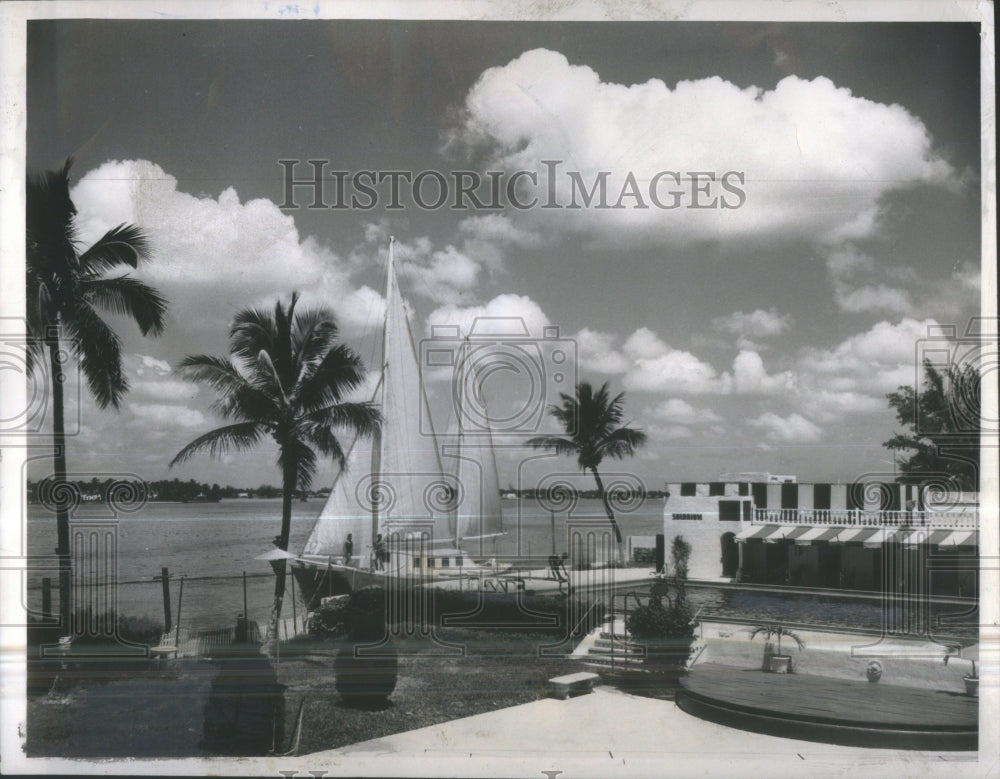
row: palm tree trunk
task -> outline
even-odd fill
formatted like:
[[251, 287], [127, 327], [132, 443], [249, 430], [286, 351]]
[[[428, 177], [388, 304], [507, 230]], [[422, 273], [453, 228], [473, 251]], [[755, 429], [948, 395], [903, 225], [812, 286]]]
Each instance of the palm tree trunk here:
[[69, 510], [69, 497], [66, 487], [66, 463], [63, 383], [66, 377], [59, 356], [59, 340], [57, 334], [48, 344], [52, 392], [54, 462], [53, 482], [51, 492], [56, 504], [57, 546], [55, 550], [58, 559], [59, 577], [59, 610], [60, 626], [67, 636], [72, 633], [71, 579], [72, 575], [70, 551]]
[[603, 482], [596, 468], [592, 466], [591, 470], [594, 476], [603, 505], [614, 533], [615, 541], [617, 546], [618, 558], [618, 563], [620, 567], [625, 567], [625, 556], [622, 535], [604, 488]]
[[[272, 563], [276, 577], [275, 581], [274, 598], [266, 639], [268, 653], [274, 656], [279, 638], [279, 624], [285, 590], [287, 565], [287, 561], [283, 559]], [[292, 504], [297, 483], [297, 463], [285, 463], [283, 471], [282, 498], [282, 519], [281, 530], [278, 540], [278, 548], [287, 551], [289, 541]]]

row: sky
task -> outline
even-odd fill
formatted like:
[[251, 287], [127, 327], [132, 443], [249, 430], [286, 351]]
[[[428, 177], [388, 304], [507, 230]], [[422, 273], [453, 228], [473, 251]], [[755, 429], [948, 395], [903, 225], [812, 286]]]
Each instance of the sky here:
[[[923, 342], [949, 325], [961, 335], [980, 309], [979, 28], [961, 24], [141, 21], [61, 20], [28, 23], [28, 168], [44, 171], [70, 156], [81, 243], [124, 221], [140, 224], [150, 236], [155, 256], [136, 274], [165, 294], [170, 306], [166, 330], [158, 339], [142, 338], [132, 324], [111, 318], [124, 341], [131, 390], [119, 413], [98, 410], [86, 392], [71, 394], [70, 418], [79, 420], [69, 451], [70, 469], [251, 486], [279, 481], [271, 448], [166, 467], [181, 446], [222, 422], [211, 409], [212, 390], [183, 382], [174, 368], [187, 353], [226, 354], [228, 325], [235, 311], [302, 292], [303, 304], [329, 306], [345, 339], [371, 365], [381, 309], [387, 236], [394, 235], [400, 281], [417, 341], [433, 337], [435, 324], [469, 328], [476, 317], [520, 318], [547, 366], [535, 401], [558, 401], [545, 327], [574, 355], [573, 376], [625, 393], [625, 419], [650, 437], [638, 457], [606, 468], [635, 475], [649, 488], [736, 472], [794, 473], [803, 481], [844, 481], [893, 471], [892, 454], [881, 446], [899, 427], [884, 394], [916, 381]], [[289, 206], [282, 160], [301, 160], [294, 175], [309, 176], [308, 160], [326, 160], [325, 171], [438, 171], [455, 197], [454, 171], [494, 172], [505, 185], [518, 170], [539, 175], [540, 187], [521, 175], [514, 200], [491, 209], [488, 184], [463, 208], [420, 208], [405, 185], [398, 209], [382, 184], [374, 207], [312, 208], [310, 191], [296, 187]], [[530, 423], [501, 435], [500, 484], [556, 470], [576, 472], [574, 462], [555, 458], [522, 469]], [[507, 374], [484, 388], [494, 410], [521, 409], [523, 387]], [[566, 208], [603, 179], [609, 207]], [[427, 382], [435, 410], [445, 408], [450, 384], [437, 374]], [[417, 199], [435, 200], [437, 178], [429, 174]], [[333, 177], [325, 179], [325, 205], [335, 200]], [[316, 486], [330, 479], [333, 467], [323, 465]]]

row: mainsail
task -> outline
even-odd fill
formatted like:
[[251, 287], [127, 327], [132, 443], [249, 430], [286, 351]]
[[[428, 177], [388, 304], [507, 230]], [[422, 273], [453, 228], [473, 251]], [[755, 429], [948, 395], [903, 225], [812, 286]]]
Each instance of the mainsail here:
[[[452, 468], [459, 491], [454, 525], [456, 544], [473, 556], [482, 557], [489, 555], [484, 541], [503, 534], [502, 511], [496, 462], [492, 436], [487, 420], [489, 419], [476, 364], [470, 357], [468, 338], [463, 341], [456, 370], [471, 372], [471, 381], [454, 382], [457, 430], [454, 452], [446, 445], [445, 454], [453, 458]], [[474, 420], [475, 428], [470, 430], [465, 420]]]
[[365, 568], [370, 566], [372, 546], [377, 535], [422, 535], [427, 545], [455, 544], [455, 495], [460, 493], [453, 477], [443, 473], [437, 438], [429, 424], [421, 425], [421, 420], [430, 420], [430, 412], [406, 312], [399, 290], [394, 267], [394, 239], [390, 239], [386, 287], [386, 310], [382, 344], [381, 378], [374, 398], [384, 417], [379, 434], [374, 437], [369, 448], [366, 442], [355, 440], [350, 447], [347, 466], [338, 474], [330, 495], [304, 547], [303, 555], [342, 557], [348, 533], [352, 534], [354, 566]]

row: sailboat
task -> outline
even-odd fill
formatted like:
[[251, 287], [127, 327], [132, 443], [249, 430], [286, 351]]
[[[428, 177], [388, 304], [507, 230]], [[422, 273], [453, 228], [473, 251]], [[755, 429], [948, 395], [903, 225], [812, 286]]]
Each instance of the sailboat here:
[[[488, 420], [482, 388], [456, 398], [457, 433], [441, 436], [434, 430], [418, 357], [395, 271], [393, 237], [389, 244], [386, 277], [386, 305], [382, 336], [381, 375], [373, 397], [384, 417], [379, 432], [371, 439], [355, 438], [347, 451], [346, 466], [340, 472], [300, 554], [292, 562], [292, 570], [308, 606], [317, 605], [321, 596], [348, 592], [366, 586], [386, 586], [388, 582], [462, 589], [483, 588], [483, 582], [502, 573], [494, 566], [477, 563], [486, 556], [486, 541], [504, 534], [495, 456], [488, 425], [477, 425], [476, 431], [467, 431], [462, 418], [473, 411], [477, 420]], [[468, 339], [455, 344], [456, 370], [468, 365]]]

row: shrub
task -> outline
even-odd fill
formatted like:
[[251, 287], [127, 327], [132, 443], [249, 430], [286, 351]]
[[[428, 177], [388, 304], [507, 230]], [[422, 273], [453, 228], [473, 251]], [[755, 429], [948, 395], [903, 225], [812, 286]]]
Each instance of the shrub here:
[[693, 614], [686, 598], [679, 598], [665, 606], [660, 598], [653, 598], [646, 604], [638, 607], [629, 614], [626, 627], [631, 636], [637, 639], [685, 639], [694, 637]]

